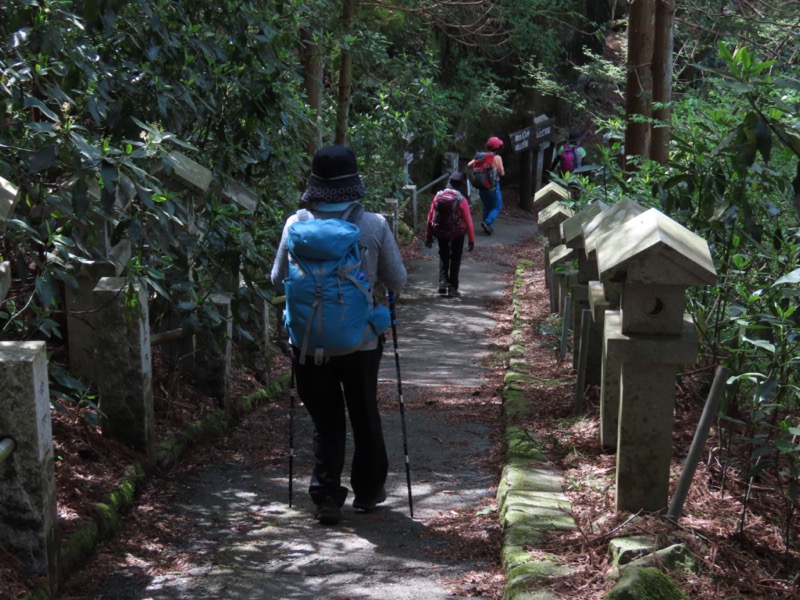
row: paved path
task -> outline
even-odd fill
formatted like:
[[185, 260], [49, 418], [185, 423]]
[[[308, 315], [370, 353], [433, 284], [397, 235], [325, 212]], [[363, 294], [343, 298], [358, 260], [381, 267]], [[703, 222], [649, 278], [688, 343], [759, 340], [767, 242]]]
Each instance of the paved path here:
[[[390, 456], [389, 499], [381, 509], [365, 516], [345, 506], [343, 521], [336, 527], [323, 527], [311, 518], [312, 506], [305, 492], [310, 468], [310, 427], [302, 407], [297, 411], [295, 505], [291, 510], [286, 504], [286, 465], [275, 465], [273, 471], [248, 470], [245, 463], [217, 464], [203, 472], [181, 475], [183, 492], [174, 504], [175, 518], [193, 518], [198, 536], [164, 552], [187, 551], [198, 557], [213, 556], [213, 561], [200, 560], [182, 572], [151, 579], [145, 588], [120, 571], [95, 597], [121, 600], [138, 598], [315, 599], [437, 600], [460, 598], [450, 593], [447, 581], [487, 567], [480, 563], [444, 558], [452, 542], [429, 529], [425, 520], [442, 512], [473, 506], [493, 495], [492, 486], [499, 474], [486, 472], [480, 459], [489, 447], [488, 427], [482, 423], [449, 419], [445, 408], [416, 409], [415, 398], [432, 386], [444, 383], [463, 387], [466, 396], [483, 384], [480, 361], [489, 351], [486, 331], [494, 326], [483, 307], [487, 299], [503, 295], [511, 268], [498, 266], [492, 247], [514, 243], [535, 233], [535, 221], [502, 218], [492, 238], [479, 234], [474, 253], [466, 253], [462, 271], [462, 298], [440, 298], [437, 293], [437, 256], [434, 250], [424, 250], [423, 257], [410, 265], [410, 283], [398, 303], [398, 333], [413, 486], [414, 520], [410, 518], [398, 411], [394, 408], [383, 413]], [[395, 364], [391, 342], [384, 357], [380, 377], [383, 394], [396, 393]]]

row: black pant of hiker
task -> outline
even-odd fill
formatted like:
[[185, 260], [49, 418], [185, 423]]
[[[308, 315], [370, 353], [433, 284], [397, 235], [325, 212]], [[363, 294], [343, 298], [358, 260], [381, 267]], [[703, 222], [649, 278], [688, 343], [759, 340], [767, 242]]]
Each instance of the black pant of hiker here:
[[388, 474], [388, 461], [377, 402], [377, 380], [382, 351], [380, 347], [374, 350], [360, 351], [344, 356], [332, 357], [322, 365], [314, 365], [310, 359], [303, 366], [295, 361], [297, 390], [314, 423], [313, 451], [315, 460], [309, 491], [312, 501], [319, 506], [330, 496], [341, 508], [349, 492], [341, 483], [341, 474], [344, 466], [346, 449], [346, 426], [345, 405], [350, 420], [354, 441], [354, 454], [351, 470], [350, 484], [357, 500], [369, 503], [381, 493]]
[[443, 283], [450, 285], [452, 289], [458, 290], [459, 286], [459, 275], [464, 246], [465, 236], [461, 236], [451, 240], [446, 240], [441, 238], [437, 238], [439, 253], [439, 277], [440, 287]]

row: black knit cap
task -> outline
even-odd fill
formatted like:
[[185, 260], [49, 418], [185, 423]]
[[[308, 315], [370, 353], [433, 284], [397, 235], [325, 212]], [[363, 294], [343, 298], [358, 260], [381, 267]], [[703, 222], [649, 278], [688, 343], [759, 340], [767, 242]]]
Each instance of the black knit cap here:
[[321, 148], [315, 153], [312, 163], [312, 171], [301, 199], [306, 202], [319, 203], [337, 203], [358, 200], [365, 196], [365, 187], [358, 173], [358, 166], [355, 154], [349, 147], [338, 145], [333, 145]]

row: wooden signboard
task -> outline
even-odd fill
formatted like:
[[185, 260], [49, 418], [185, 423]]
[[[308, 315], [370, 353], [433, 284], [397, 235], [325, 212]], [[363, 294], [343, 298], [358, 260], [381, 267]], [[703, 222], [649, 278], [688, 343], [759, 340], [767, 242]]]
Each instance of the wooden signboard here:
[[529, 149], [530, 148], [533, 134], [533, 127], [528, 127], [526, 128], [509, 134], [512, 147], [514, 153], [519, 153]]
[[543, 143], [551, 141], [553, 137], [555, 122], [555, 118], [550, 118], [545, 121], [534, 124], [533, 141], [533, 145], [538, 146]]

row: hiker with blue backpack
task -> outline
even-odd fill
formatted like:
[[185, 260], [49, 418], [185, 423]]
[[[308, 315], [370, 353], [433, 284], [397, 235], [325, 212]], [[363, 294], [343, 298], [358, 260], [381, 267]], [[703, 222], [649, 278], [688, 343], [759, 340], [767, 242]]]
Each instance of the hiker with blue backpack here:
[[447, 187], [435, 194], [430, 207], [426, 223], [426, 248], [432, 248], [434, 236], [438, 243], [439, 263], [439, 294], [456, 297], [460, 296], [459, 287], [459, 274], [465, 239], [468, 238], [468, 252], [474, 249], [475, 237], [469, 202], [466, 198], [467, 191], [464, 173], [456, 171], [450, 174]]
[[559, 172], [562, 176], [567, 173], [571, 173], [576, 169], [583, 165], [583, 161], [587, 154], [585, 149], [581, 147], [582, 132], [574, 130], [569, 133], [567, 141], [557, 149], [556, 157], [551, 170]]
[[277, 293], [286, 295], [285, 322], [292, 350], [292, 365], [297, 391], [314, 424], [313, 452], [315, 461], [308, 492], [316, 507], [315, 517], [321, 524], [338, 524], [349, 489], [340, 483], [346, 454], [346, 414], [350, 421], [355, 445], [350, 477], [354, 509], [367, 513], [386, 500], [385, 483], [389, 468], [377, 399], [378, 372], [390, 311], [372, 296], [379, 282], [396, 295], [405, 286], [407, 274], [399, 248], [384, 216], [364, 210], [359, 201], [366, 195], [354, 152], [349, 147], [337, 145], [320, 148], [314, 155], [311, 173], [301, 200], [310, 210], [302, 209], [287, 219], [270, 276]]
[[500, 177], [505, 175], [503, 160], [500, 154], [504, 143], [500, 138], [493, 136], [487, 139], [484, 151], [478, 151], [467, 166], [471, 170], [470, 179], [472, 186], [478, 189], [483, 208], [483, 217], [481, 226], [486, 235], [492, 235], [494, 228], [494, 222], [502, 208], [502, 198], [500, 182]]

